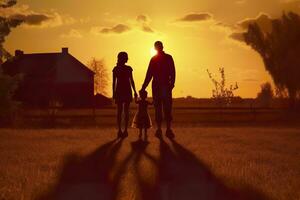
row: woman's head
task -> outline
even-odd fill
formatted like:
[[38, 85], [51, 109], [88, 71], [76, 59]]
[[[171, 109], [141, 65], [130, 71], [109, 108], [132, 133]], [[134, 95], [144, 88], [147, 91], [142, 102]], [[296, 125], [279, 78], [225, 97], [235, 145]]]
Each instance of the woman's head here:
[[141, 90], [140, 92], [139, 90], [139, 94], [141, 98], [142, 99], [146, 99], [147, 97], [147, 93], [148, 95], [147, 91], [143, 90]]
[[117, 65], [124, 65], [128, 60], [128, 54], [125, 52], [120, 52], [118, 55], [118, 60]]

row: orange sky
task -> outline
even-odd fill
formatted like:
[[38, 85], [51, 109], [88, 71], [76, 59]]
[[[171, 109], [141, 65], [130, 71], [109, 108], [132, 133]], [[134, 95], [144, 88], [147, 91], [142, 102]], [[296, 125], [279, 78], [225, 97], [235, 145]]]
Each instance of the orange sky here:
[[85, 64], [91, 57], [103, 58], [110, 72], [116, 62], [116, 56], [119, 51], [127, 51], [129, 55], [129, 65], [133, 66], [137, 89], [141, 87], [150, 57], [150, 50], [157, 39], [164, 42], [166, 52], [172, 54], [176, 64], [177, 78], [174, 93], [175, 98], [190, 95], [197, 97], [210, 97], [213, 86], [208, 77], [206, 69], [214, 73], [218, 73], [217, 69], [224, 66], [228, 83], [233, 83], [237, 81], [240, 87], [235, 94], [244, 97], [255, 97], [263, 82], [271, 80], [263, 65], [262, 61], [258, 54], [241, 42], [230, 38], [231, 33], [243, 31], [241, 24], [246, 21], [278, 17], [282, 12], [291, 10], [300, 13], [300, 0], [200, 0], [187, 0], [183, 1], [175, 0], [155, 0], [151, 1], [141, 0], [88, 0], [84, 1], [80, 0], [45, 0], [41, 1], [19, 0], [17, 5], [5, 11], [0, 10], [1, 15], [11, 16], [19, 14], [26, 20], [24, 24], [13, 30], [7, 38], [4, 46], [12, 53], [17, 49], [21, 49], [28, 53], [37, 52], [55, 52], [60, 51], [61, 47], [69, 47], [69, 52]]

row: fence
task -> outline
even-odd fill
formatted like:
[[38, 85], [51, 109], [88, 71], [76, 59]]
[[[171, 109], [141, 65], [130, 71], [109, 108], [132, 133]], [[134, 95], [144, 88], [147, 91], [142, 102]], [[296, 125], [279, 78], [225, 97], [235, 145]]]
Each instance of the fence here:
[[[248, 108], [242, 107], [228, 108], [206, 107], [174, 107], [173, 112], [174, 123], [178, 125], [186, 125], [202, 123], [229, 123], [233, 124], [246, 123], [284, 122], [297, 120], [300, 121], [300, 115], [294, 112], [292, 113], [286, 109], [280, 108]], [[18, 126], [63, 126], [67, 127], [80, 126], [114, 126], [116, 123], [116, 108], [112, 106], [99, 109], [23, 109], [15, 123]], [[154, 121], [154, 110], [152, 106], [148, 112]], [[136, 108], [132, 108], [130, 119], [132, 118], [135, 112]]]

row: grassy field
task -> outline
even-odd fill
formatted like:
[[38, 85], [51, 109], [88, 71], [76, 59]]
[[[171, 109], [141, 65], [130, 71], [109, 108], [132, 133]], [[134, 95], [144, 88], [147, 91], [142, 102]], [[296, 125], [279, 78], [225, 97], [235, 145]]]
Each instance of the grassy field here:
[[149, 133], [149, 143], [138, 141], [138, 132], [134, 129], [130, 129], [130, 136], [124, 140], [115, 141], [116, 130], [110, 127], [106, 128], [76, 129], [0, 129], [0, 199], [33, 199], [37, 200], [56, 199], [122, 199], [126, 200], [137, 199], [198, 199], [284, 199], [295, 200], [300, 199], [300, 152], [300, 128], [270, 127], [203, 127], [199, 126], [183, 127], [177, 126], [174, 130], [177, 138], [173, 141], [165, 138], [161, 140], [155, 138], [153, 128]]

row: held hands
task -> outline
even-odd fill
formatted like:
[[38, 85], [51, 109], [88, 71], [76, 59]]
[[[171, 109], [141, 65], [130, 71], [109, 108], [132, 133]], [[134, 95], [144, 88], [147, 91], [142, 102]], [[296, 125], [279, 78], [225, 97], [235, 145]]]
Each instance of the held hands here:
[[138, 94], [135, 92], [134, 93], [134, 97], [136, 101], [138, 97]]
[[146, 90], [142, 88], [139, 90], [139, 94], [141, 94], [142, 91], [144, 91]]

